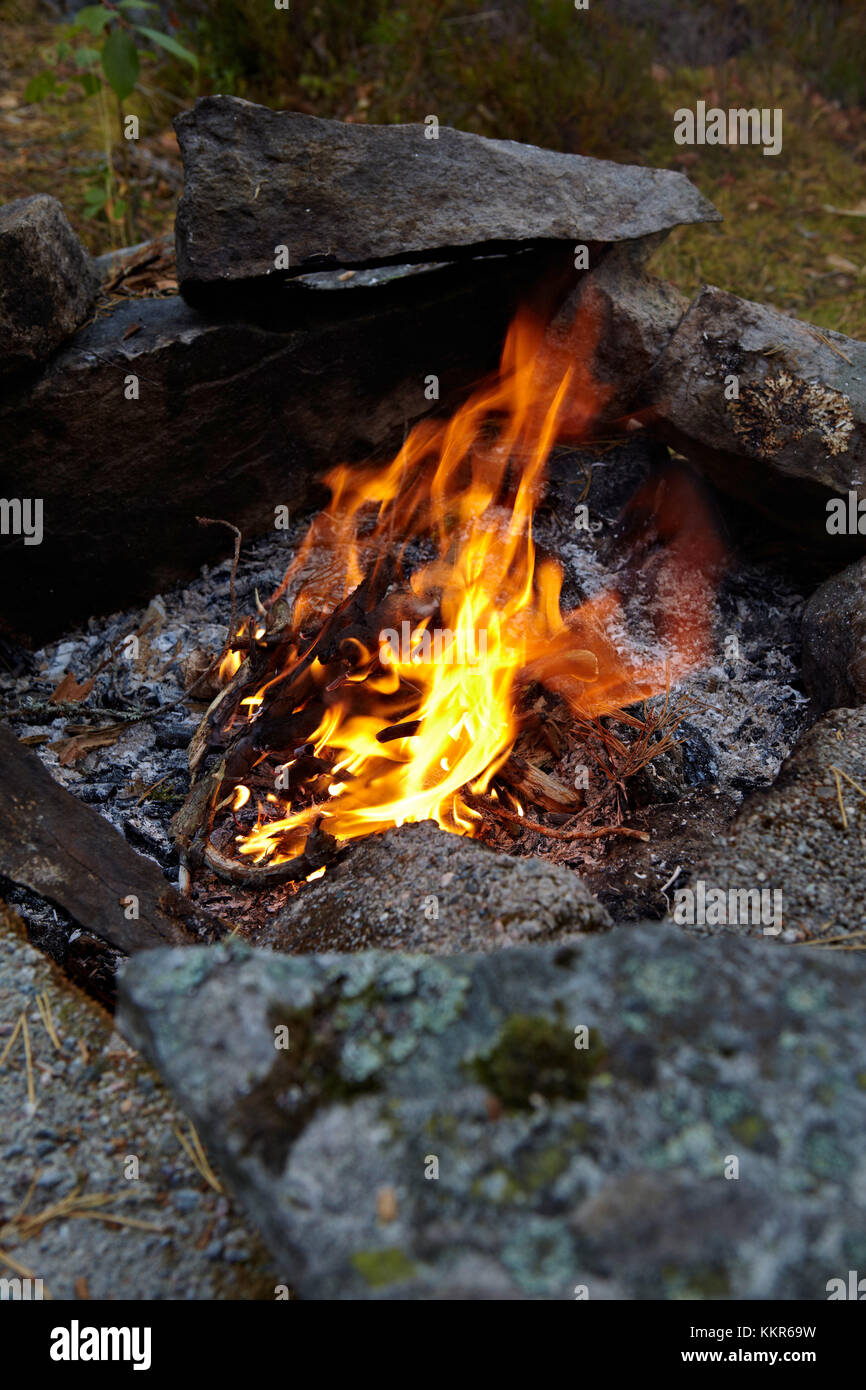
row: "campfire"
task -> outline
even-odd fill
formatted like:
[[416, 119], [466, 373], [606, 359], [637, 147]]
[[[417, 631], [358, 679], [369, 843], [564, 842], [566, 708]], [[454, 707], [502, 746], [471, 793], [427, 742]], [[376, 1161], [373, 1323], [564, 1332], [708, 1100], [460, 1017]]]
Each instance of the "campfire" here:
[[[409, 822], [433, 820], [445, 831], [482, 838], [492, 822], [524, 819], [554, 837], [648, 836], [625, 825], [627, 777], [669, 747], [683, 713], [669, 691], [685, 673], [712, 660], [713, 596], [724, 553], [707, 507], [684, 473], [657, 479], [631, 501], [624, 524], [629, 557], [622, 582], [564, 612], [561, 563], [536, 545], [533, 527], [553, 446], [589, 441], [609, 392], [590, 377], [599, 321], [586, 303], [565, 330], [552, 332], [539, 313], [523, 309], [509, 331], [498, 370], [450, 419], [419, 422], [386, 468], [337, 467], [327, 476], [331, 504], [319, 514], [271, 600], [237, 627], [219, 673], [228, 682], [209, 710], [192, 746], [194, 789], [175, 823], [178, 842], [231, 882], [268, 883], [316, 878], [344, 842]], [[544, 770], [530, 750], [540, 746], [560, 764], [579, 740], [604, 772], [603, 791], [587, 806], [585, 775], [567, 781]], [[653, 632], [650, 645], [631, 640], [622, 586], [638, 598]], [[669, 694], [659, 710], [628, 710], [665, 690]], [[568, 827], [533, 820], [546, 811]]]
[[[15, 736], [16, 808], [0, 831], [0, 865], [35, 937], [67, 967], [85, 955], [110, 982], [118, 955], [164, 940], [214, 940], [231, 931], [276, 950], [453, 949], [467, 910], [454, 901], [434, 943], [415, 928], [415, 906], [391, 886], [387, 922], [374, 921], [365, 886], [394, 871], [438, 899], [456, 880], [479, 911], [462, 940], [466, 950], [670, 913], [669, 890], [705, 866], [748, 794], [768, 787], [813, 717], [825, 624], [800, 660], [806, 597], [836, 556], [823, 502], [861, 476], [853, 430], [861, 408], [848, 380], [860, 346], [708, 286], [690, 302], [645, 267], [669, 227], [718, 217], [684, 175], [490, 143], [454, 130], [429, 143], [422, 128], [354, 128], [214, 97], [179, 124], [188, 172], [177, 228], [178, 295], [108, 304], [36, 378], [8, 389], [15, 489], [25, 497], [50, 436], [55, 464], [45, 483], [43, 544], [6, 547], [12, 625], [37, 651], [11, 651], [1, 699]], [[335, 219], [332, 182], [310, 186], [310, 153], [326, 142], [376, 195]], [[118, 375], [148, 387], [129, 401], [129, 438], [146, 451], [117, 461], [113, 387]], [[499, 920], [513, 892], [535, 910], [538, 875], [565, 909], [534, 914], [512, 931]], [[773, 388], [782, 375], [832, 407], [807, 424]], [[248, 160], [255, 179], [225, 178], [223, 150]], [[38, 854], [21, 830], [49, 800]], [[291, 208], [292, 254], [272, 258]], [[272, 120], [291, 159], [270, 160]], [[227, 526], [235, 533], [234, 559], [216, 563]], [[111, 452], [93, 473], [90, 452], [95, 437]], [[426, 221], [405, 210], [415, 184]], [[112, 266], [111, 288], [138, 262]], [[61, 883], [59, 909], [42, 902]], [[26, 215], [57, 216], [42, 202]]]

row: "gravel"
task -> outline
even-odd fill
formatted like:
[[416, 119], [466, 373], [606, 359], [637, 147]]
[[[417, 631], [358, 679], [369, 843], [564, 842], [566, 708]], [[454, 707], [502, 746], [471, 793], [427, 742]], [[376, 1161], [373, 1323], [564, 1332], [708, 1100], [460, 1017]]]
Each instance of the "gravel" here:
[[[114, 1029], [109, 1015], [68, 983], [57, 969], [27, 942], [22, 923], [0, 903], [0, 1056], [23, 1010], [26, 1014], [33, 1055], [35, 1106], [29, 1105], [24, 1047], [20, 1033], [0, 1071], [0, 1252], [40, 1277], [53, 1299], [272, 1299], [276, 1283], [266, 1251], [250, 1223], [200, 1177], [173, 1130], [189, 1133], [189, 1122], [171, 1100], [162, 1081]], [[51, 1219], [25, 1240], [13, 1218], [27, 1198], [26, 1215], [36, 1215], [77, 1190], [83, 1194], [112, 1194], [118, 1216], [146, 1223], [147, 1230], [90, 1219]], [[61, 1047], [58, 1053], [42, 1023], [36, 997], [46, 998]], [[139, 1179], [124, 1177], [131, 1156], [139, 1160]], [[0, 1276], [15, 1274], [0, 1256]], [[218, 1243], [211, 1237], [218, 1226], [224, 1231]]]

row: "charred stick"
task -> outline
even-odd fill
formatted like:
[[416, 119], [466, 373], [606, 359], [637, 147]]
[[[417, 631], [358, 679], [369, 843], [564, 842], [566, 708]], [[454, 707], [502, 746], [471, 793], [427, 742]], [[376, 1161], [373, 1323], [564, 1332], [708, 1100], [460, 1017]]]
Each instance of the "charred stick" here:
[[420, 729], [422, 721], [420, 719], [408, 721], [380, 730], [376, 735], [376, 741], [383, 744], [402, 738], [414, 736]]
[[166, 881], [157, 865], [135, 851], [105, 819], [54, 781], [35, 754], [22, 746], [7, 727], [0, 725], [0, 753], [4, 769], [4, 796], [0, 802], [0, 874], [62, 905], [79, 924], [128, 954], [161, 945], [182, 945], [220, 938], [227, 928], [219, 919], [194, 907]]

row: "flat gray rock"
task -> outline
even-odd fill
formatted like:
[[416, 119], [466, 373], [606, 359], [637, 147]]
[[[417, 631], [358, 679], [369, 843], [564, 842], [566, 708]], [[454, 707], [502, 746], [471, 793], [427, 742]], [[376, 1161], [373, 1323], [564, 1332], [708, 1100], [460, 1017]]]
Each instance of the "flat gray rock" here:
[[795, 319], [708, 285], [694, 299], [659, 358], [648, 385], [647, 398], [656, 403], [660, 419], [670, 427], [672, 441], [691, 457], [699, 456], [710, 476], [722, 489], [742, 497], [776, 517], [839, 548], [840, 540], [827, 532], [826, 491], [846, 497], [850, 489], [866, 494], [866, 344]]
[[277, 919], [268, 936], [268, 945], [291, 952], [355, 951], [372, 947], [426, 952], [485, 951], [521, 943], [559, 941], [581, 932], [609, 928], [611, 919], [573, 871], [537, 858], [512, 858], [465, 837], [449, 834], [430, 821], [366, 837], [350, 845], [344, 859], [299, 893]]
[[569, 341], [569, 330], [579, 314], [597, 327], [597, 341], [590, 367], [592, 379], [603, 387], [606, 397], [600, 409], [603, 418], [622, 418], [644, 403], [646, 383], [689, 306], [689, 300], [672, 285], [647, 273], [644, 265], [663, 236], [612, 246], [579, 282], [566, 299], [548, 331], [553, 339]]
[[58, 200], [42, 194], [4, 204], [0, 211], [0, 374], [19, 371], [40, 363], [86, 319], [98, 291], [99, 277], [89, 256], [72, 229]]
[[178, 276], [184, 293], [205, 286], [275, 274], [276, 247], [287, 247], [291, 276], [310, 270], [439, 259], [548, 241], [602, 243], [642, 237], [686, 223], [720, 220], [715, 210], [682, 173], [613, 163], [465, 133], [442, 126], [433, 140], [424, 124], [381, 126], [346, 124], [290, 111], [278, 112], [232, 97], [205, 97], [174, 122], [184, 161], [185, 184], [176, 219]]
[[[722, 889], [726, 899], [725, 913], [730, 920], [731, 891], [780, 893], [782, 930], [803, 939], [833, 937], [866, 927], [863, 836], [866, 832], [866, 798], [853, 783], [863, 787], [866, 762], [866, 708], [831, 710], [808, 732], [784, 764], [773, 787], [750, 797], [702, 866], [694, 871], [690, 888], [696, 893], [698, 881], [703, 882], [705, 903], [709, 888]], [[736, 901], [736, 920], [683, 923], [700, 932], [763, 934], [766, 923], [751, 909], [743, 912]], [[773, 896], [767, 897], [765, 917], [775, 919]]]
[[372, 952], [352, 956], [288, 957], [236, 945], [141, 953], [124, 969], [120, 1026], [169, 1081], [213, 1158], [272, 1248], [277, 1279], [311, 1299], [559, 1299], [599, 1298], [827, 1299], [827, 1282], [865, 1264], [866, 1166], [862, 1150], [866, 1103], [861, 963], [857, 958], [751, 941], [697, 940], [659, 924], [618, 930], [565, 947], [521, 947], [474, 957], [418, 957]]

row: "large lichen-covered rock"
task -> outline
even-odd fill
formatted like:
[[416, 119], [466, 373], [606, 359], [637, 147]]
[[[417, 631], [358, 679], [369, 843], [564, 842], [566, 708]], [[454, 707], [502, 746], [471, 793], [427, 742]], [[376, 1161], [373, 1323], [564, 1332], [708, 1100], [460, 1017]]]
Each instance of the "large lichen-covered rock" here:
[[120, 1026], [169, 1081], [225, 1178], [262, 1231], [274, 1255], [275, 1278], [309, 1299], [485, 1299], [659, 1298], [824, 1299], [829, 1280], [866, 1264], [866, 1177], [861, 1138], [866, 1119], [866, 1047], [862, 1027], [862, 970], [856, 956], [793, 949], [766, 942], [696, 939], [657, 924], [592, 936], [568, 947], [521, 947], [480, 956], [424, 957], [384, 953], [290, 957], [237, 944], [140, 954], [126, 966], [121, 986]]
[[821, 585], [807, 604], [803, 617], [802, 666], [804, 684], [820, 710], [842, 707], [855, 707], [866, 703], [866, 560], [860, 560]]
[[294, 898], [268, 931], [267, 944], [292, 952], [327, 952], [383, 948], [428, 952], [484, 951], [520, 943], [562, 940], [574, 934], [608, 927], [611, 919], [573, 871], [538, 858], [513, 858], [493, 851], [478, 841], [446, 833], [430, 821], [366, 837], [351, 845], [342, 860]]
[[85, 320], [96, 297], [100, 279], [91, 260], [72, 229], [58, 200], [42, 194], [4, 204], [0, 209], [0, 373], [16, 372], [41, 362]]
[[553, 241], [598, 244], [643, 237], [685, 223], [719, 220], [715, 210], [682, 173], [597, 160], [424, 124], [373, 126], [326, 120], [293, 111], [277, 112], [230, 96], [205, 97], [175, 122], [184, 163], [185, 184], [176, 219], [178, 273], [183, 293], [243, 280], [328, 267], [438, 260]]

